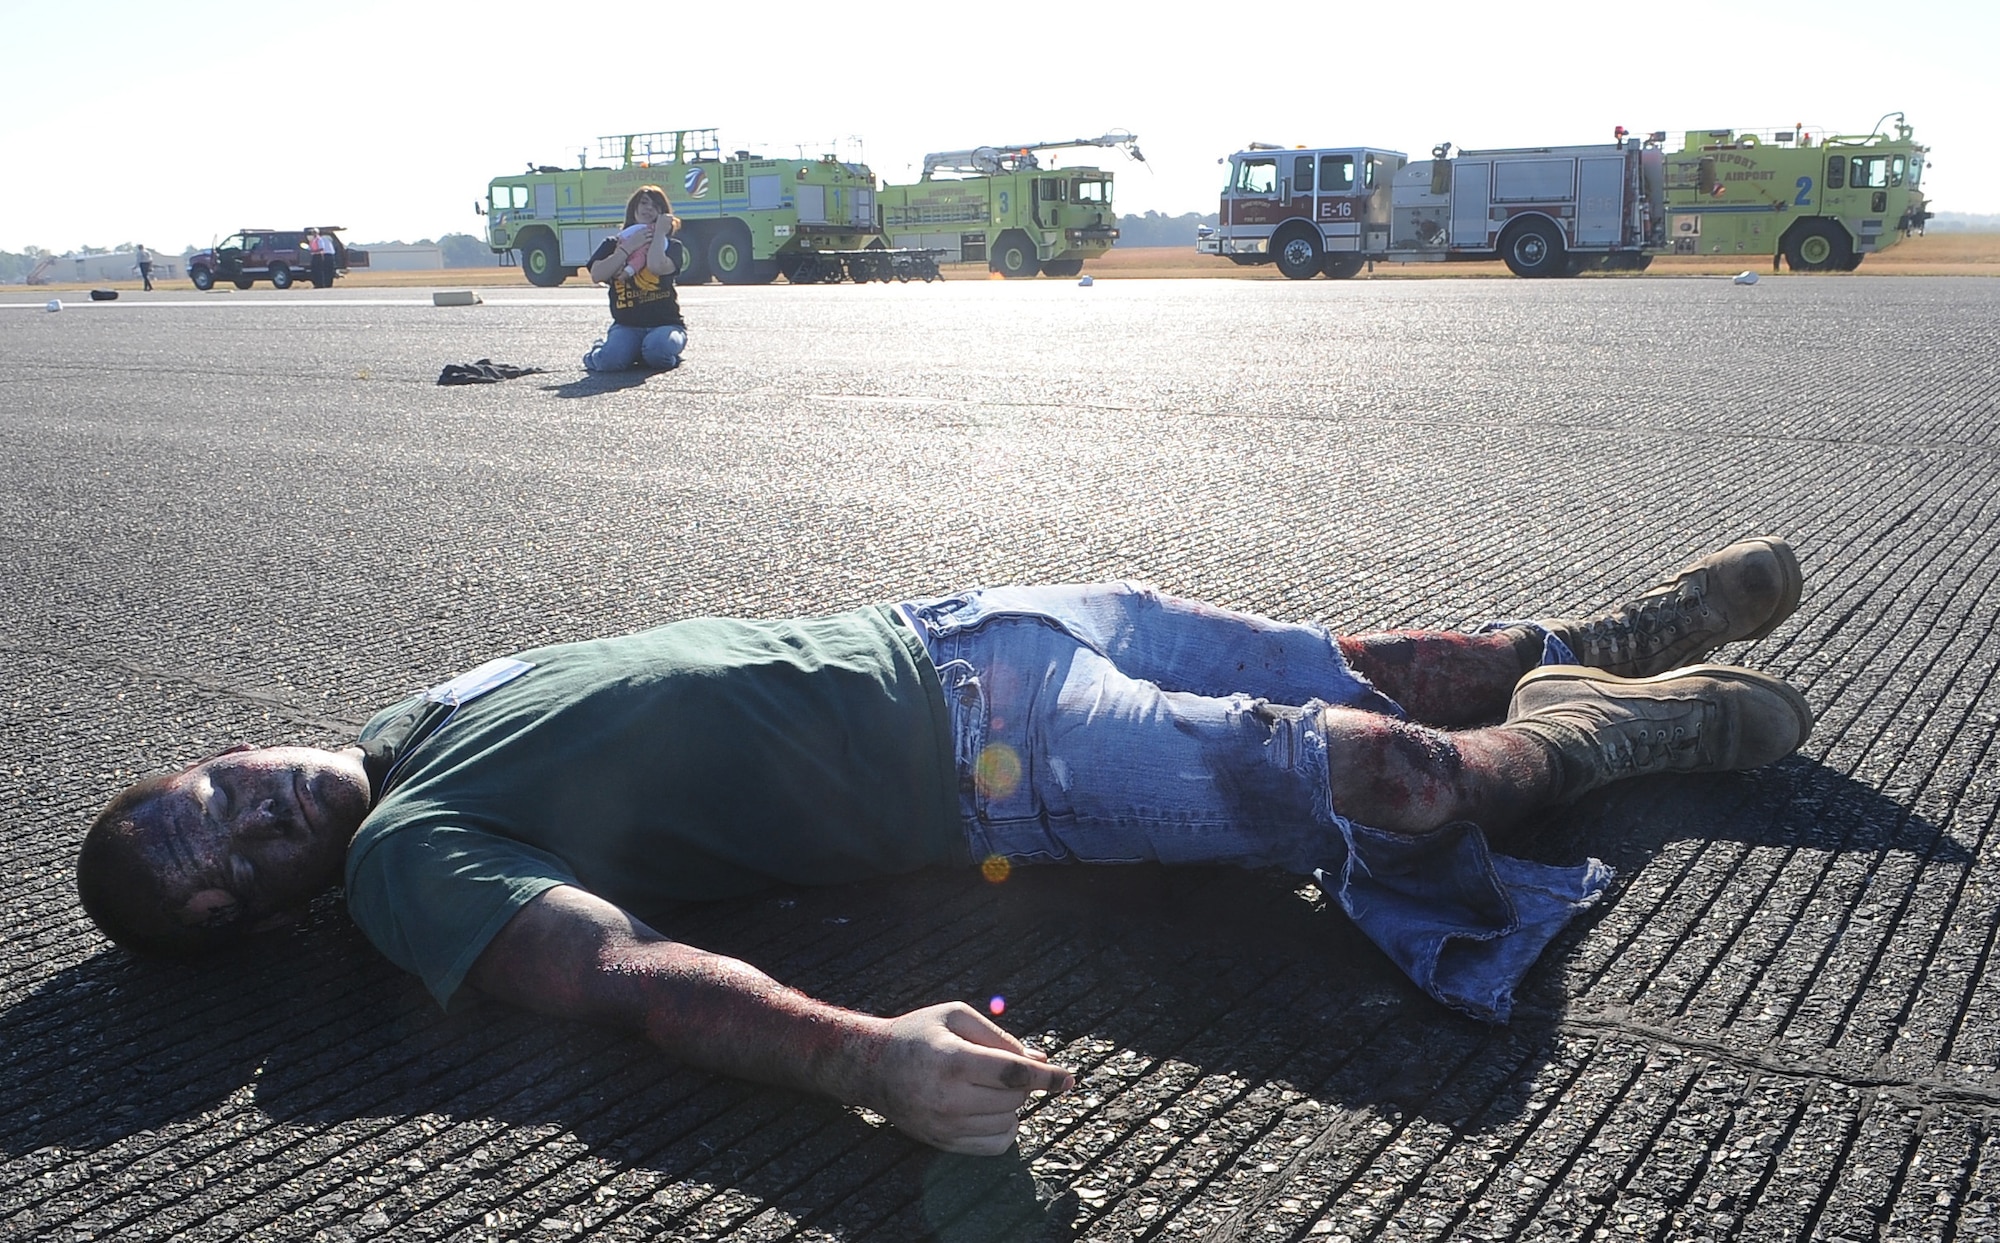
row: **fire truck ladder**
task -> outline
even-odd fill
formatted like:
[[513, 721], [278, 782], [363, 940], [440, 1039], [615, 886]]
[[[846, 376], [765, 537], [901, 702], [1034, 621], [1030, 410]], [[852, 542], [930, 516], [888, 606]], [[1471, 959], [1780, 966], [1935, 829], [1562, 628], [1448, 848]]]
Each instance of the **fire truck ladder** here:
[[986, 146], [966, 150], [930, 153], [925, 156], [922, 178], [929, 181], [935, 172], [962, 175], [991, 175], [1040, 168], [1034, 152], [1073, 148], [1095, 147], [1120, 149], [1135, 160], [1144, 163], [1144, 157], [1136, 143], [1136, 136], [1129, 131], [1117, 130], [1095, 137], [1051, 142]]

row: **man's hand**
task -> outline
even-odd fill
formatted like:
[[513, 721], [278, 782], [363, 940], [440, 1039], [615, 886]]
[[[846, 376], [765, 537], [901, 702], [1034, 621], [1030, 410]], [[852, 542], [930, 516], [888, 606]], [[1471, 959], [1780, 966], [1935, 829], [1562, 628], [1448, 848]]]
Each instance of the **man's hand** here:
[[1045, 1054], [1027, 1047], [965, 1003], [953, 1002], [926, 1007], [887, 1021], [887, 1038], [875, 1067], [880, 1099], [865, 1101], [913, 1138], [949, 1152], [995, 1156], [1013, 1145], [1018, 1125], [1017, 1111], [1033, 1092], [1066, 1091], [1075, 1083], [1071, 1071], [1048, 1064]]
[[559, 886], [540, 895], [516, 913], [474, 962], [466, 982], [492, 997], [545, 1013], [612, 1024], [639, 1033], [688, 1064], [771, 1084], [803, 1089], [874, 1109], [914, 1138], [952, 1152], [987, 1155], [1003, 1152], [1014, 1142], [1017, 1110], [1033, 1092], [1066, 1090], [1074, 1078], [961, 1002], [933, 1006], [891, 1019], [870, 1016], [827, 1004], [785, 987], [747, 963], [669, 940], [617, 906], [575, 886]]

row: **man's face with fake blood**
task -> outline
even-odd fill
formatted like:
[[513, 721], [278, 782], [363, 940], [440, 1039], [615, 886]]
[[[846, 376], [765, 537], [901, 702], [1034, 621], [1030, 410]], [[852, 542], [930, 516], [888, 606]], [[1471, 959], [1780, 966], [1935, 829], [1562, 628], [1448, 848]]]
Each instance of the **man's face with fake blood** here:
[[338, 881], [347, 845], [369, 808], [369, 789], [357, 750], [333, 752], [307, 747], [235, 748], [191, 766], [170, 778], [161, 795], [160, 813], [133, 844], [161, 884], [165, 916], [185, 927], [260, 929], [290, 922], [316, 895]]

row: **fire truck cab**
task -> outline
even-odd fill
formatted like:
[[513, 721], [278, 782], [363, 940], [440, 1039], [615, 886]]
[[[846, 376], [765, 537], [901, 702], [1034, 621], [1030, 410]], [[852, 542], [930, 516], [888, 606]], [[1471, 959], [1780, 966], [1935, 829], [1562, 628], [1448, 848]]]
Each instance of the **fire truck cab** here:
[[1340, 279], [1360, 272], [1370, 256], [1386, 249], [1390, 224], [1392, 180], [1408, 161], [1404, 153], [1380, 148], [1286, 148], [1254, 142], [1247, 150], [1228, 156], [1229, 175], [1221, 195], [1219, 227], [1199, 237], [1196, 249], [1246, 264], [1274, 262], [1287, 277], [1306, 279], [1322, 273]]

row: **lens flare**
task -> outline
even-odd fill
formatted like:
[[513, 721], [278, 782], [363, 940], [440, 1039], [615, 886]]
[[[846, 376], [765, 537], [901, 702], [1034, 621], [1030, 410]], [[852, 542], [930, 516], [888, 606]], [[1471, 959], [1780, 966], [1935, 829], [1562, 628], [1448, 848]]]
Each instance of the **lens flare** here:
[[980, 753], [975, 764], [974, 779], [978, 791], [987, 799], [1004, 799], [1011, 796], [1019, 786], [1022, 774], [1021, 759], [1012, 747], [999, 743], [994, 743], [985, 747]]
[[991, 855], [982, 861], [980, 868], [982, 875], [987, 881], [997, 884], [1006, 881], [1011, 874], [1011, 862], [1000, 855]]
[[988, 1006], [989, 1012], [996, 1017], [1003, 1015], [1006, 1008], [1006, 1001], [1004, 996], [996, 994], [989, 999]]

